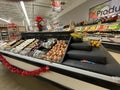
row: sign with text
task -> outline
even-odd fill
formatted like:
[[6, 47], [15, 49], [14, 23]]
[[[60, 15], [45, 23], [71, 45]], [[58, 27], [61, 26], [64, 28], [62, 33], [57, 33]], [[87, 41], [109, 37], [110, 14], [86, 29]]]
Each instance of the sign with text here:
[[101, 17], [109, 16], [117, 14], [120, 14], [120, 3], [119, 2], [120, 0], [110, 0], [108, 1], [103, 3], [91, 8], [89, 11], [89, 19], [91, 20], [95, 20], [100, 18]]

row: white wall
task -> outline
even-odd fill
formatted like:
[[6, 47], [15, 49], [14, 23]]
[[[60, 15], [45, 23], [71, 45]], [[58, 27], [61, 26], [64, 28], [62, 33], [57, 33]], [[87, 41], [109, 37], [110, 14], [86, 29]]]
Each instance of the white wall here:
[[89, 16], [89, 10], [90, 8], [102, 3], [106, 1], [109, 1], [107, 0], [88, 0], [88, 1], [77, 7], [71, 11], [66, 14], [65, 14], [61, 17], [59, 19], [60, 22], [64, 24], [62, 25], [66, 25], [70, 23], [70, 20], [74, 20], [76, 23], [79, 22], [86, 20], [88, 20]]

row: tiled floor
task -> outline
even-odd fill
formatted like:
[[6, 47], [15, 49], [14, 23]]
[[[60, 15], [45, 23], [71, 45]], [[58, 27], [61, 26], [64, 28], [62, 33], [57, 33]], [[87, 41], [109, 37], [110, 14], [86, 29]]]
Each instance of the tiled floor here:
[[109, 50], [109, 52], [116, 60], [120, 65], [120, 51]]
[[54, 85], [42, 80], [39, 80], [34, 77], [27, 77], [18, 75], [10, 72], [1, 64], [0, 65], [0, 90], [61, 90], [61, 89], [55, 86]]

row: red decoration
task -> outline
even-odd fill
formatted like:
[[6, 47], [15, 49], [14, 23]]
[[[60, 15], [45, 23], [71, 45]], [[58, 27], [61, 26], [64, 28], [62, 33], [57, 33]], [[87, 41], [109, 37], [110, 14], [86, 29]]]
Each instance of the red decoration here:
[[38, 29], [42, 28], [40, 24], [40, 22], [44, 21], [42, 17], [41, 16], [37, 16], [35, 20], [37, 23], [37, 27]]
[[37, 16], [35, 20], [36, 22], [40, 22], [44, 20], [43, 19], [41, 16]]
[[19, 74], [23, 76], [38, 76], [40, 73], [49, 71], [49, 67], [48, 66], [42, 67], [39, 68], [39, 69], [32, 71], [27, 71], [19, 69], [13, 66], [1, 55], [0, 56], [0, 61], [12, 72]]

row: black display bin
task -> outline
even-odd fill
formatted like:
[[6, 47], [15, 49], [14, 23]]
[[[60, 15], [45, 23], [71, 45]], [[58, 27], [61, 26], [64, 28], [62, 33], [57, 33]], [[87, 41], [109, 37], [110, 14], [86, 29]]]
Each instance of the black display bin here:
[[[94, 48], [89, 45], [89, 42], [83, 42], [82, 39], [75, 39], [70, 37], [70, 34], [73, 32], [37, 32], [35, 33], [22, 33], [21, 36], [22, 34], [22, 39], [26, 39], [35, 38], [40, 39], [57, 38], [59, 40], [68, 40], [68, 46], [66, 50], [65, 54], [62, 58], [61, 62], [59, 63], [61, 64], [73, 67], [82, 69], [92, 71], [103, 74], [107, 75], [120, 76], [120, 71], [117, 69], [120, 68], [120, 66], [116, 60], [108, 53], [106, 49], [102, 46], [99, 48]], [[85, 63], [80, 61], [82, 60], [85, 59], [91, 62], [93, 63]]]
[[[71, 40], [70, 44], [66, 53], [66, 56], [65, 56], [63, 61], [62, 64], [73, 67], [82, 69], [91, 71], [107, 75], [111, 75], [120, 76], [120, 71], [119, 72], [118, 67], [120, 70], [120, 65], [119, 64], [107, 51], [103, 46], [98, 47], [100, 48], [91, 47], [88, 43], [90, 42], [76, 42], [72, 40]], [[88, 60], [88, 62], [80, 62], [83, 60]]]

